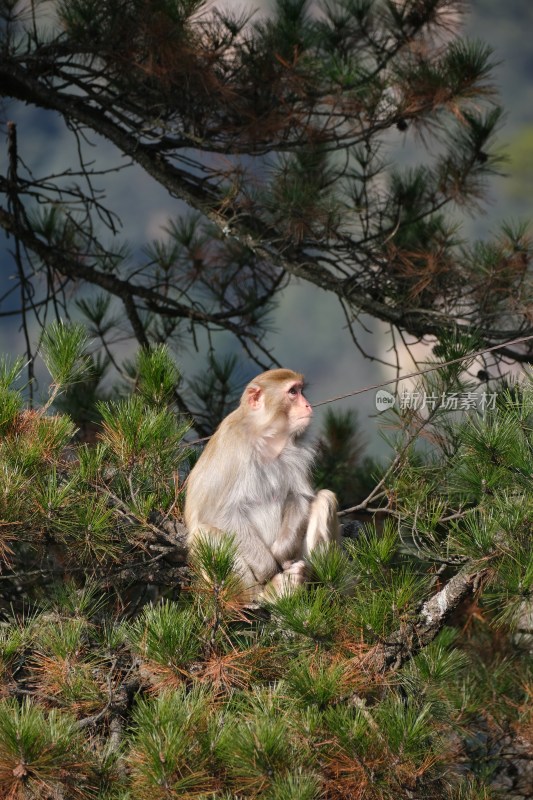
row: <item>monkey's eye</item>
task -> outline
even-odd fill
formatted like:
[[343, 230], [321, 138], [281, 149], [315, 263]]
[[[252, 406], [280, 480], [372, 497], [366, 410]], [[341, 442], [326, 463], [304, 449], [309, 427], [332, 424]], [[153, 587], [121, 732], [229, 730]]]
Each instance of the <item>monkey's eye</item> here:
[[296, 386], [292, 386], [288, 391], [289, 394], [293, 396], [297, 396], [298, 394], [298, 389]]

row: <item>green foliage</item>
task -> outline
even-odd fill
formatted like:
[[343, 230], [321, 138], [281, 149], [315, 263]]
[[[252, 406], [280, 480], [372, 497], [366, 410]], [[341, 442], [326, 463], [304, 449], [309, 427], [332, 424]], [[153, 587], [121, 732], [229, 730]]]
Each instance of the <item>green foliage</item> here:
[[19, 704], [17, 700], [1, 700], [0, 705], [0, 788], [5, 796], [23, 796], [22, 792], [42, 794], [42, 792], [64, 792], [74, 798], [92, 798], [96, 782], [93, 764], [88, 750], [84, 749], [81, 736], [77, 733], [74, 720], [67, 715], [54, 710], [47, 713], [27, 700]]
[[451, 683], [454, 677], [458, 677], [461, 671], [465, 671], [468, 665], [468, 660], [465, 654], [453, 648], [457, 637], [453, 629], [449, 628], [442, 631], [438, 638], [412, 661], [406, 671], [406, 679], [409, 674], [416, 677], [428, 687], [433, 685], [440, 686]]
[[45, 615], [37, 619], [38, 625], [34, 630], [37, 646], [55, 656], [66, 658], [73, 655], [80, 650], [87, 636], [88, 624], [87, 620], [83, 618], [70, 618], [62, 619], [55, 615]]
[[298, 771], [298, 772], [277, 776], [273, 779], [269, 788], [264, 795], [268, 800], [318, 800], [321, 794], [320, 780], [317, 776]]
[[533, 596], [533, 554], [529, 545], [529, 535], [526, 540], [515, 539], [514, 546], [511, 550], [508, 544], [501, 542], [500, 546], [502, 551], [499, 563], [499, 580], [495, 581], [494, 586], [488, 589], [485, 601], [488, 607], [493, 609], [496, 621], [500, 624], [512, 627], [520, 626], [524, 622], [527, 630], [531, 614], [530, 610], [530, 603]]
[[[119, 464], [125, 467], [130, 467], [147, 460], [154, 461], [160, 456], [159, 445], [167, 452], [173, 453], [184, 432], [184, 428], [178, 429], [173, 418], [166, 410], [158, 411], [148, 406], [141, 397], [134, 395], [129, 398], [106, 404], [100, 404], [99, 408], [103, 422], [103, 434], [102, 439]], [[167, 438], [167, 431], [171, 434]]]
[[86, 331], [82, 325], [67, 325], [62, 322], [53, 322], [44, 332], [41, 345], [41, 355], [52, 377], [52, 381], [59, 386], [78, 382], [86, 376], [90, 368], [85, 352], [88, 342]]
[[0, 361], [0, 435], [3, 435], [13, 424], [22, 407], [22, 398], [20, 393], [12, 388], [12, 385], [20, 375], [23, 367], [21, 358], [11, 365], [4, 356]]
[[[0, 364], [0, 403], [3, 431], [0, 447], [0, 557], [14, 557], [14, 564], [32, 564], [36, 569], [46, 553], [45, 563], [51, 574], [73, 571], [79, 575], [95, 570], [100, 576], [119, 562], [126, 564], [147, 544], [139, 530], [151, 514], [167, 514], [175, 508], [181, 493], [180, 465], [186, 465], [189, 451], [181, 442], [189, 424], [177, 418], [170, 408], [157, 406], [164, 395], [156, 392], [155, 385], [168, 387], [177, 374], [166, 355], [159, 349], [152, 358], [143, 355], [141, 374], [152, 376], [151, 397], [144, 399], [137, 394], [117, 401], [100, 402], [99, 409], [103, 424], [100, 442], [94, 446], [74, 443], [75, 426], [65, 414], [49, 415], [47, 411], [64, 383], [56, 383], [45, 406], [37, 410], [24, 410], [21, 393], [11, 386], [19, 375], [20, 364]], [[48, 330], [45, 349], [50, 367], [58, 381], [69, 381], [83, 374], [85, 339], [81, 329], [58, 325]]]
[[98, 353], [96, 355], [87, 357], [87, 372], [85, 378], [67, 386], [64, 392], [54, 399], [54, 408], [58, 411], [69, 416], [83, 431], [85, 426], [89, 426], [98, 422], [100, 418], [97, 409], [97, 403], [107, 397], [106, 391], [102, 388], [102, 384], [111, 366], [110, 358]]
[[13, 423], [0, 445], [3, 455], [4, 463], [14, 469], [19, 470], [27, 476], [35, 476], [43, 466], [52, 464], [59, 459], [60, 455], [71, 440], [75, 430], [74, 426], [69, 418], [58, 416], [46, 417], [39, 413], [28, 411], [21, 413], [13, 419]]
[[312, 594], [302, 588], [289, 595], [285, 594], [269, 604], [272, 618], [279, 630], [296, 638], [299, 647], [314, 649], [318, 646], [327, 647], [332, 643], [335, 631], [339, 624], [338, 615], [338, 607], [333, 601], [332, 592], [325, 587], [318, 586]]
[[218, 745], [218, 755], [225, 764], [236, 793], [245, 792], [252, 795], [273, 789], [272, 783], [276, 780], [287, 778], [292, 771], [295, 763], [299, 763], [305, 750], [291, 731], [283, 717], [276, 718], [271, 714], [257, 712], [251, 718], [238, 716], [224, 727]]
[[360, 583], [356, 588], [355, 595], [357, 601], [352, 610], [355, 621], [366, 628], [374, 637], [385, 637], [413, 615], [421, 599], [425, 596], [429, 580], [427, 576], [419, 574], [414, 566], [408, 564], [396, 566], [392, 569], [373, 574], [371, 579]]
[[332, 547], [326, 548], [322, 547], [317, 549], [310, 554], [308, 559], [311, 569], [313, 577], [321, 584], [332, 589], [341, 594], [348, 591], [352, 586], [355, 579], [356, 571], [346, 552], [336, 547]]
[[381, 705], [376, 719], [386, 731], [388, 745], [393, 754], [400, 754], [405, 758], [412, 758], [415, 762], [420, 764], [431, 753], [431, 746], [437, 744], [432, 723], [433, 715], [431, 706], [427, 704], [419, 707], [417, 703], [407, 706], [402, 698], [393, 698]]
[[350, 540], [345, 544], [350, 555], [358, 565], [361, 573], [365, 575], [378, 576], [383, 573], [383, 569], [390, 564], [397, 552], [399, 543], [398, 533], [395, 527], [391, 522], [387, 521], [382, 532], [378, 532], [375, 526], [366, 526], [362, 535], [354, 541]]
[[342, 661], [335, 663], [324, 657], [309, 656], [303, 655], [291, 664], [285, 681], [294, 694], [295, 699], [304, 707], [315, 706], [324, 711], [328, 706], [336, 704], [342, 696], [346, 686], [345, 676], [346, 666]]
[[47, 611], [76, 619], [83, 618], [90, 619], [100, 612], [103, 606], [103, 599], [100, 593], [97, 583], [87, 580], [83, 586], [79, 586], [71, 579], [61, 584], [54, 586], [53, 590], [48, 593], [45, 605]]
[[151, 349], [140, 349], [137, 358], [138, 390], [140, 395], [149, 406], [160, 407], [170, 406], [180, 377], [179, 372], [166, 347], [160, 345]]
[[[4, 386], [17, 399], [0, 443], [0, 548], [4, 618], [0, 623], [0, 679], [12, 697], [0, 701], [0, 792], [15, 798], [36, 797], [42, 786], [50, 796], [131, 800], [181, 798], [318, 799], [407, 800], [415, 794], [430, 800], [483, 797], [506, 759], [500, 737], [530, 736], [533, 561], [531, 556], [533, 407], [530, 379], [498, 391], [492, 409], [450, 414], [441, 409], [398, 408], [390, 414], [397, 427], [397, 456], [383, 483], [390, 518], [363, 527], [340, 548], [319, 548], [308, 557], [310, 582], [265, 603], [248, 606], [234, 537], [198, 536], [186, 566], [177, 518], [188, 451], [181, 441], [188, 426], [172, 413], [176, 373], [163, 350], [138, 358], [134, 394], [100, 404], [101, 431], [98, 445], [73, 443], [73, 425], [66, 416], [25, 410], [16, 388], [17, 368], [4, 366]], [[458, 365], [429, 375], [423, 390], [434, 393], [471, 386]], [[437, 596], [444, 605], [461, 575], [477, 579], [460, 604], [446, 609], [447, 627], [430, 609]], [[470, 348], [456, 336], [438, 345], [437, 357], [462, 357]], [[420, 430], [432, 438], [433, 452], [413, 449]]]
[[235, 582], [236, 587], [240, 586], [237, 571], [237, 549], [233, 537], [229, 535], [215, 539], [205, 535], [196, 538], [191, 550], [190, 560], [198, 581], [204, 582], [207, 587], [214, 589], [232, 587]]
[[197, 689], [190, 691], [181, 689], [173, 692], [163, 692], [155, 699], [139, 699], [133, 713], [133, 721], [136, 731], [133, 737], [129, 761], [132, 777], [133, 797], [142, 800], [148, 796], [155, 798], [182, 797], [209, 791], [214, 785], [208, 769], [209, 759], [208, 718], [210, 711], [209, 694], [205, 690]]
[[183, 669], [198, 657], [202, 646], [201, 627], [201, 620], [190, 608], [182, 609], [177, 604], [166, 601], [161, 604], [154, 606], [146, 606], [138, 618], [134, 620], [128, 632], [128, 636], [133, 645], [145, 658], [160, 664], [170, 666], [177, 672]]
[[[487, 247], [468, 244], [460, 238], [457, 211], [476, 212], [486, 192], [486, 181], [501, 169], [501, 156], [494, 149], [494, 137], [502, 118], [492, 73], [496, 65], [490, 47], [460, 35], [464, 4], [456, 0], [316, 0], [276, 0], [259, 16], [251, 3], [235, 12], [202, 0], [152, 0], [148, 15], [145, 0], [54, 0], [47, 15], [38, 2], [29, 8], [3, 0], [1, 42], [6, 59], [3, 94], [8, 101], [23, 102], [31, 95], [44, 114], [59, 114], [72, 147], [64, 147], [65, 166], [49, 175], [35, 160], [45, 147], [17, 156], [16, 126], [10, 127], [10, 172], [1, 188], [7, 199], [0, 226], [17, 241], [12, 297], [21, 297], [18, 312], [26, 332], [50, 319], [82, 312], [104, 357], [125, 376], [119, 355], [124, 338], [133, 338], [147, 352], [165, 342], [181, 350], [191, 342], [212, 359], [221, 330], [256, 363], [269, 361], [269, 313], [291, 277], [302, 278], [339, 297], [355, 341], [354, 324], [363, 311], [419, 339], [445, 337], [457, 321], [470, 332], [482, 331], [486, 342], [509, 340], [530, 327], [532, 295], [526, 276], [532, 249], [524, 234], [520, 255], [510, 259], [496, 235]], [[182, 204], [160, 238], [137, 247], [120, 240], [123, 193], [110, 192], [116, 168], [105, 160], [105, 148], [90, 151], [85, 128], [113, 144], [124, 158], [120, 168], [139, 167]], [[46, 334], [46, 354], [55, 382], [65, 381], [72, 352]], [[198, 409], [184, 382], [173, 390], [179, 408], [199, 410], [206, 429], [218, 419], [206, 420], [201, 398]], [[145, 390], [163, 404], [170, 386], [153, 375]], [[402, 170], [404, 144], [419, 163]], [[62, 54], [52, 68], [58, 80], [49, 84], [51, 51]], [[31, 378], [35, 348], [26, 340], [28, 369]], [[34, 80], [49, 90], [46, 98], [35, 95]], [[92, 387], [100, 369], [93, 364]], [[18, 81], [8, 79], [14, 64]], [[78, 103], [63, 102], [76, 94]]]
[[[101, 438], [107, 458], [114, 468], [110, 483], [117, 495], [132, 513], [144, 520], [160, 505], [169, 507], [176, 495], [176, 479], [180, 465], [185, 463], [188, 457], [188, 451], [183, 444], [183, 438], [189, 428], [189, 423], [181, 420], [167, 408], [147, 405], [143, 398], [136, 394], [124, 399], [97, 404], [102, 421]], [[84, 466], [90, 467], [85, 460]]]
[[287, 230], [294, 239], [298, 242], [305, 238], [320, 238], [337, 224], [339, 213], [339, 205], [333, 193], [333, 172], [329, 167], [327, 150], [308, 146], [292, 155], [283, 158], [274, 176], [270, 195], [267, 200], [267, 206], [275, 223]]

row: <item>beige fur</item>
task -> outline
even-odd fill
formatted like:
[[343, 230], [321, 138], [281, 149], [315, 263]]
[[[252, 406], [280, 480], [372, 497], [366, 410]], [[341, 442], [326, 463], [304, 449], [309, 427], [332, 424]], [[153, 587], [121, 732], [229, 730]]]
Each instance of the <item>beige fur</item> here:
[[267, 593], [283, 593], [306, 580], [306, 569], [303, 559], [319, 546], [339, 541], [335, 494], [326, 490], [314, 494], [308, 478], [313, 454], [298, 442], [298, 436], [307, 428], [313, 411], [302, 393], [303, 376], [288, 370], [271, 370], [257, 377], [245, 389], [239, 407], [222, 422], [189, 476], [185, 512], [190, 544], [202, 533], [218, 537], [226, 532], [234, 536], [238, 551], [238, 566], [251, 597], [256, 599], [267, 586]]

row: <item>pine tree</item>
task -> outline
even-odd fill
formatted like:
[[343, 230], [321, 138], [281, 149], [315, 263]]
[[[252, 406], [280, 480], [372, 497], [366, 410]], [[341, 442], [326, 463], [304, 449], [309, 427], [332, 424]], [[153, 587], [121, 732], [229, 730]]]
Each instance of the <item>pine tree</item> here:
[[[52, 377], [49, 396], [39, 409], [27, 410], [17, 380], [22, 364], [2, 361], [0, 369], [0, 559], [0, 669], [3, 690], [0, 702], [0, 795], [19, 800], [87, 798], [143, 800], [147, 798], [249, 798], [329, 800], [421, 797], [438, 800], [475, 800], [498, 796], [526, 798], [531, 787], [527, 766], [532, 747], [531, 666], [533, 387], [531, 379], [492, 391], [490, 403], [456, 413], [443, 405], [399, 405], [389, 416], [396, 429], [396, 456], [380, 483], [388, 519], [382, 532], [368, 524], [340, 548], [313, 553], [311, 583], [255, 609], [245, 606], [231, 538], [198, 542], [186, 565], [179, 514], [190, 448], [182, 440], [188, 426], [175, 415], [175, 368], [165, 349], [137, 356], [134, 390], [100, 405], [101, 426], [97, 445], [76, 442], [70, 417], [52, 412], [50, 400], [87, 375], [86, 340], [80, 327], [55, 326], [45, 334], [43, 355]], [[461, 350], [465, 361], [427, 373], [417, 390], [426, 397], [470, 397], [467, 343], [454, 342], [439, 353], [442, 360]]]
[[[531, 333], [530, 241], [523, 227], [505, 225], [487, 242], [464, 242], [457, 227], [457, 214], [476, 212], [483, 201], [487, 179], [502, 170], [502, 159], [493, 144], [502, 116], [492, 79], [493, 58], [487, 45], [459, 36], [464, 0], [276, 0], [270, 16], [228, 11], [203, 0], [63, 0], [27, 5], [1, 0], [0, 90], [3, 96], [53, 115], [76, 141], [79, 163], [66, 164], [62, 173], [48, 175], [17, 147], [17, 125], [9, 120], [7, 166], [0, 185], [6, 201], [0, 211], [0, 226], [13, 240], [15, 282], [4, 302], [23, 317], [30, 369], [32, 364], [31, 329], [34, 319], [43, 324], [47, 312], [66, 319], [71, 312], [73, 289], [77, 290], [76, 314], [81, 312], [108, 356], [114, 357], [117, 331], [145, 346], [165, 341], [180, 346], [198, 331], [228, 331], [259, 365], [272, 363], [265, 336], [272, 307], [290, 278], [301, 278], [337, 296], [357, 342], [357, 320], [362, 313], [389, 323], [392, 334], [409, 334], [410, 341], [474, 331], [483, 344], [500, 344]], [[142, 253], [132, 251], [119, 237], [120, 208], [112, 207], [105, 190], [114, 171], [131, 162], [185, 205], [159, 240], [147, 243]], [[395, 150], [406, 140], [415, 143], [420, 161], [412, 169], [392, 166]], [[103, 137], [117, 149], [117, 167], [101, 163], [95, 137]], [[533, 352], [531, 343], [504, 348], [499, 354], [528, 362]], [[176, 396], [182, 411], [203, 409], [180, 387]]]

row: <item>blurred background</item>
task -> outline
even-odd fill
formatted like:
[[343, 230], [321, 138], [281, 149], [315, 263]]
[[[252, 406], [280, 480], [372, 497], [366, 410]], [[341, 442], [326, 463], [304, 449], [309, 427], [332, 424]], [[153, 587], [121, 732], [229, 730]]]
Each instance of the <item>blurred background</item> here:
[[[484, 238], [496, 221], [532, 219], [533, 171], [533, 49], [530, 42], [533, 25], [533, 3], [529, 0], [469, 0], [463, 28], [466, 35], [486, 41], [494, 49], [494, 60], [499, 63], [493, 73], [506, 114], [499, 138], [501, 150], [508, 156], [507, 176], [492, 180], [487, 206], [478, 216], [457, 219], [466, 238]], [[308, 396], [312, 403], [392, 378], [393, 370], [364, 356], [355, 347], [346, 328], [341, 310], [335, 298], [311, 286], [294, 281], [283, 294], [280, 305], [272, 316], [268, 343], [277, 359], [286, 366], [304, 372], [309, 385]], [[121, 209], [122, 227], [120, 236], [134, 250], [159, 237], [169, 218], [179, 216], [184, 207], [140, 170], [134, 167], [104, 176], [110, 206]], [[2, 160], [6, 158], [5, 134], [7, 120], [17, 124], [19, 155], [34, 173], [48, 174], [62, 171], [68, 164], [76, 161], [75, 142], [58, 116], [16, 103], [3, 103], [0, 122], [4, 137]], [[335, 404], [335, 409], [356, 408], [369, 455], [380, 457], [387, 448], [378, 433], [374, 391]], [[383, 325], [364, 318], [358, 329], [358, 340], [367, 355], [385, 358], [390, 343]], [[19, 319], [3, 315], [0, 319], [0, 351], [13, 355], [24, 351]], [[258, 371], [235, 345], [221, 336], [218, 345], [219, 354], [234, 352], [239, 359], [236, 374], [238, 382], [243, 385]], [[200, 340], [198, 353], [188, 347], [178, 354], [179, 365], [185, 375], [192, 377], [206, 366]], [[5, 292], [15, 267], [10, 251], [11, 243], [0, 235], [0, 288]], [[406, 133], [403, 142], [396, 141], [390, 152], [390, 162], [407, 163], [422, 145]], [[98, 148], [98, 159], [108, 167], [120, 166], [120, 157], [111, 144], [92, 134], [89, 147]], [[223, 6], [249, 9], [253, 2], [259, 13], [268, 13], [269, 0], [225, 0]], [[402, 368], [406, 373], [414, 367], [406, 351]], [[6, 313], [14, 299], [3, 302], [1, 312]], [[424, 348], [417, 347], [417, 357], [424, 359]], [[317, 410], [318, 422], [323, 411]]]

